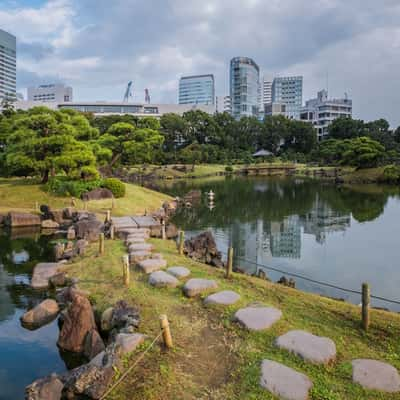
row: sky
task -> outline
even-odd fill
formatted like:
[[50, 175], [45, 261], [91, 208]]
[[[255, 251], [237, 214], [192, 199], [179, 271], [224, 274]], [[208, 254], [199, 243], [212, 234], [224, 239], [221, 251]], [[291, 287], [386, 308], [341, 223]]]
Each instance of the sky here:
[[0, 27], [17, 36], [17, 87], [24, 93], [27, 86], [61, 81], [74, 87], [74, 100], [83, 101], [107, 100], [121, 102], [128, 80], [134, 82], [134, 100], [144, 102], [144, 88], [149, 88], [152, 102], [176, 102], [179, 77], [183, 75], [214, 73], [217, 95], [229, 94], [229, 60], [235, 56], [252, 57], [260, 67], [261, 75], [271, 80], [275, 76], [304, 75], [303, 101], [316, 96], [318, 90], [328, 88], [331, 97], [343, 97], [345, 92], [353, 99], [354, 117], [368, 120], [386, 118], [394, 128], [400, 125], [400, 0], [320, 0], [313, 2], [301, 0], [67, 0], [0, 0]]

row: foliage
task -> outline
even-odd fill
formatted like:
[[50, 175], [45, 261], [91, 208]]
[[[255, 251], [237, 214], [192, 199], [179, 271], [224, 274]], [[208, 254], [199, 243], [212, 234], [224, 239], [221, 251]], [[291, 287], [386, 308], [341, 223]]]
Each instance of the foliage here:
[[126, 191], [126, 187], [124, 183], [118, 179], [116, 178], [107, 178], [106, 180], [105, 178], [101, 184], [101, 186], [110, 190], [113, 194], [115, 198], [121, 198], [125, 196]]
[[385, 167], [383, 173], [385, 180], [386, 181], [390, 183], [398, 183], [400, 180], [400, 166], [396, 165], [389, 165]]
[[378, 142], [373, 140], [368, 137], [360, 137], [358, 138], [351, 139], [346, 142], [347, 147], [346, 151], [343, 153], [341, 162], [345, 165], [349, 165], [354, 166], [358, 168], [362, 168], [373, 167], [377, 166], [384, 156], [385, 148]]
[[55, 194], [59, 196], [71, 196], [75, 197], [80, 198], [82, 194], [86, 192], [97, 188], [101, 186], [102, 181], [100, 179], [86, 180], [71, 180], [66, 177], [55, 177], [51, 178], [45, 186], [45, 189], [47, 192]]

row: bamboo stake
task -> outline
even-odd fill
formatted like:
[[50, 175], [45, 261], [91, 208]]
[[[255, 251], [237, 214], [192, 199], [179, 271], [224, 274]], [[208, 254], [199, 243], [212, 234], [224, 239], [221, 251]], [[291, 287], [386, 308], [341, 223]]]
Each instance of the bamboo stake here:
[[184, 231], [181, 230], [179, 234], [179, 255], [183, 255], [184, 245]]
[[168, 319], [166, 315], [161, 315], [160, 318], [160, 323], [163, 335], [164, 343], [166, 347], [170, 349], [171, 348], [173, 347], [173, 343]]
[[123, 276], [124, 284], [125, 286], [129, 286], [130, 281], [130, 277], [129, 260], [129, 255], [124, 255], [123, 258]]
[[232, 273], [233, 263], [233, 247], [229, 247], [228, 252], [228, 257], [226, 267], [226, 272], [225, 277], [229, 279]]
[[100, 233], [99, 236], [99, 254], [102, 255], [103, 255], [105, 251], [104, 242], [104, 233]]
[[367, 331], [369, 327], [370, 321], [370, 288], [368, 283], [363, 283], [362, 286], [362, 325], [364, 330]]

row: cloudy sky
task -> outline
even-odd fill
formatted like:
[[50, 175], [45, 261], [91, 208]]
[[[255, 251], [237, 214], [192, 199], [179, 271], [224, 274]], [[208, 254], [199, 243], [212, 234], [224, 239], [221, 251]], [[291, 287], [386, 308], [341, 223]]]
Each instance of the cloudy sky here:
[[153, 102], [176, 102], [178, 78], [183, 74], [215, 73], [217, 94], [228, 94], [229, 60], [238, 55], [252, 57], [259, 65], [265, 76], [271, 78], [276, 75], [299, 74], [304, 75], [304, 100], [311, 97], [328, 83], [330, 96], [343, 96], [345, 91], [353, 99], [355, 117], [369, 120], [383, 117], [389, 120], [392, 126], [400, 126], [400, 0], [320, 0], [313, 2], [301, 0], [83, 0], [0, 0], [0, 27], [16, 35], [18, 42], [18, 87], [22, 92], [28, 85], [61, 81], [73, 86], [75, 100], [121, 100], [128, 80], [134, 80], [135, 100], [144, 101], [144, 88], [149, 87]]

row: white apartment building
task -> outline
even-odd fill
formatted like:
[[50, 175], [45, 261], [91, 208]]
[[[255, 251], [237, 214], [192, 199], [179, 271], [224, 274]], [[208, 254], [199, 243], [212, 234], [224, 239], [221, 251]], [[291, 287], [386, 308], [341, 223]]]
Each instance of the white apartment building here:
[[215, 105], [216, 103], [216, 111], [217, 113], [221, 113], [226, 112], [230, 114], [232, 110], [231, 104], [231, 100], [230, 96], [218, 96], [217, 95]]
[[9, 33], [0, 29], [0, 100], [6, 99], [7, 100], [15, 100], [16, 96], [16, 37]]
[[46, 84], [35, 87], [29, 87], [27, 91], [28, 97], [28, 101], [41, 102], [73, 102], [73, 91], [72, 87], [66, 86], [63, 84]]
[[340, 117], [351, 118], [352, 116], [352, 100], [348, 98], [346, 94], [344, 98], [334, 99], [329, 99], [327, 90], [323, 90], [317, 93], [317, 98], [311, 99], [307, 101], [305, 107], [302, 108], [300, 115], [300, 119], [304, 121], [308, 121], [312, 123], [317, 131], [318, 139], [320, 140], [328, 135], [328, 128], [332, 121]]
[[264, 109], [265, 104], [271, 103], [272, 101], [272, 81], [268, 80], [264, 77], [263, 79], [261, 92], [262, 94], [262, 105], [261, 109]]

